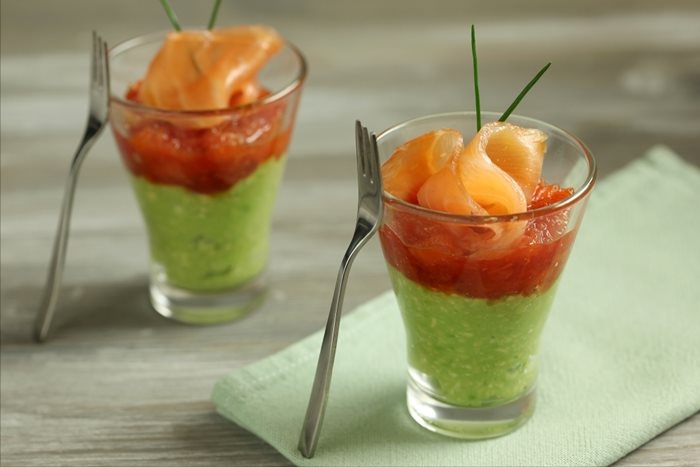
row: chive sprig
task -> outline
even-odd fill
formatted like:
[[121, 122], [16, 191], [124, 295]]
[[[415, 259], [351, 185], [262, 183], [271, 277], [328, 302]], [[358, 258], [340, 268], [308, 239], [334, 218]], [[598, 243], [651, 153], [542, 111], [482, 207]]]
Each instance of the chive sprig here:
[[[475, 94], [476, 119], [477, 133], [481, 128], [481, 112], [480, 97], [478, 81], [478, 66], [476, 49], [475, 28], [473, 24], [471, 26], [471, 44], [473, 71], [474, 90]], [[500, 122], [504, 122], [512, 113], [531, 89], [548, 69], [551, 65], [550, 61], [536, 74], [517, 96], [511, 104], [498, 120]]]
[[[167, 0], [159, 0], [164, 9], [168, 18], [172, 25], [174, 29], [178, 32], [182, 30], [178, 18], [173, 9]], [[215, 0], [215, 2], [210, 17], [207, 28], [209, 31], [213, 28], [216, 22], [219, 10], [222, 0]]]
[[219, 9], [222, 0], [215, 0], [215, 2], [208, 24], [207, 29], [210, 30], [213, 28], [216, 22]]
[[178, 32], [182, 30], [180, 25], [177, 16], [167, 0], [160, 0], [161, 3], [165, 11], [167, 16], [171, 23], [174, 29]]
[[478, 78], [478, 66], [476, 48], [475, 31], [475, 27], [472, 23], [471, 28], [471, 45], [473, 68], [473, 81], [475, 96], [476, 117], [477, 119], [476, 124], [477, 128], [477, 132], [481, 129], [481, 117], [480, 96]]
[[548, 62], [535, 76], [523, 89], [508, 108], [501, 116], [498, 120], [500, 122], [504, 122], [516, 108], [525, 96], [551, 65], [551, 62]]

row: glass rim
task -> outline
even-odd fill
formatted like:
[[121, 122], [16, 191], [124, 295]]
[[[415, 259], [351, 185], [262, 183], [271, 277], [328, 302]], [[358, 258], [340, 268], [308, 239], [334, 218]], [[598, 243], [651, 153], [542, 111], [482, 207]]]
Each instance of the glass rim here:
[[[306, 79], [308, 71], [307, 61], [298, 47], [283, 37], [284, 43], [294, 54], [299, 63], [299, 69], [294, 79], [280, 89], [261, 99], [237, 106], [218, 109], [184, 110], [165, 109], [148, 106], [129, 100], [115, 94], [110, 90], [110, 103], [115, 103], [138, 111], [163, 114], [173, 116], [190, 116], [194, 117], [226, 115], [242, 110], [244, 111], [249, 109], [266, 105], [279, 101], [295, 92], [302, 86]], [[110, 59], [133, 48], [165, 37], [172, 30], [161, 30], [155, 32], [147, 33], [124, 40], [109, 49], [108, 54]], [[204, 30], [204, 28], [183, 28], [183, 30]]]
[[[571, 140], [583, 155], [588, 165], [588, 174], [581, 186], [574, 188], [574, 193], [565, 198], [547, 206], [516, 213], [496, 215], [469, 215], [455, 214], [434, 210], [413, 204], [396, 197], [387, 191], [383, 191], [384, 202], [388, 201], [410, 211], [420, 214], [435, 217], [443, 221], [455, 222], [470, 224], [489, 224], [501, 222], [511, 222], [536, 218], [569, 208], [586, 198], [592, 189], [597, 179], [597, 165], [594, 157], [585, 144], [576, 136], [564, 129], [536, 119], [515, 114], [510, 117], [530, 122], [542, 128], [559, 133]], [[441, 117], [476, 116], [476, 111], [458, 111], [426, 115], [403, 121], [380, 132], [377, 136], [377, 142], [395, 131], [417, 123]], [[493, 117], [495, 122], [501, 114], [496, 112], [482, 111], [480, 116]]]

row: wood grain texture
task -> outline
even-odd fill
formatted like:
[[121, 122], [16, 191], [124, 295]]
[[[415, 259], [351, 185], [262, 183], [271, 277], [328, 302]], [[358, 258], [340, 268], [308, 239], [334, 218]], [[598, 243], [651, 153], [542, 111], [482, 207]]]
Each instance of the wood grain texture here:
[[[241, 465], [270, 466], [288, 463], [263, 441], [215, 414], [208, 395], [215, 380], [230, 370], [271, 354], [324, 326], [340, 257], [350, 236], [355, 210], [353, 123], [357, 117], [376, 130], [421, 114], [472, 108], [466, 25], [478, 24], [483, 109], [501, 110], [544, 62], [553, 61], [553, 67], [523, 103], [518, 112], [560, 124], [582, 138], [598, 158], [602, 177], [638, 157], [652, 144], [665, 143], [691, 162], [700, 165], [700, 5], [695, 1], [580, 2], [538, 1], [463, 2], [445, 1], [426, 11], [424, 2], [224, 1], [219, 22], [266, 22], [278, 28], [304, 51], [311, 65], [288, 166], [273, 222], [270, 300], [258, 311], [233, 325], [190, 328], [168, 322], [150, 310], [146, 295], [147, 250], [143, 226], [111, 136], [107, 133], [94, 148], [83, 169], [75, 206], [58, 331], [53, 341], [41, 346], [30, 343], [31, 326], [44, 282], [65, 174], [84, 122], [90, 30], [96, 29], [112, 43], [168, 25], [157, 2], [2, 0], [1, 7], [2, 138], [0, 182], [1, 232], [1, 465]], [[622, 459], [617, 465], [697, 465], [700, 460], [700, 417], [696, 415]], [[345, 300], [348, 310], [390, 287], [378, 246], [375, 240], [356, 260]], [[205, 23], [209, 6], [199, 2], [172, 1], [184, 23]]]

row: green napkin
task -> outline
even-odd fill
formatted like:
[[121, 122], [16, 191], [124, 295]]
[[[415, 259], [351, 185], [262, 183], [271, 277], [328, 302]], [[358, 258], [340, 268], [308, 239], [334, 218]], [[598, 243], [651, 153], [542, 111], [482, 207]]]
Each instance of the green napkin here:
[[599, 465], [611, 463], [700, 409], [700, 286], [700, 172], [663, 147], [655, 147], [648, 155], [606, 179], [594, 190], [579, 236], [564, 274], [542, 340], [538, 406], [532, 419], [521, 429], [505, 437], [486, 441], [466, 442], [435, 435], [423, 429], [410, 419], [405, 406], [406, 369], [403, 328], [392, 291], [385, 293], [350, 314], [342, 321], [334, 375], [326, 417], [316, 456], [310, 460], [302, 458], [296, 447], [311, 387], [322, 336], [319, 332], [260, 362], [236, 370], [216, 383], [212, 398], [220, 414], [263, 438], [295, 464], [332, 466], [383, 465], [539, 465]]

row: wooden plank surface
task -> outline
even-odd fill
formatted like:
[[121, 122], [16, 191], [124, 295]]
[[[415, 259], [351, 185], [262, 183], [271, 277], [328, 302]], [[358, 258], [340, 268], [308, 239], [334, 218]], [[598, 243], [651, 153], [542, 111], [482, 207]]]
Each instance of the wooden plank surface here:
[[[523, 103], [519, 113], [554, 122], [580, 136], [597, 156], [603, 176], [638, 157], [652, 144], [665, 143], [689, 161], [700, 166], [700, 5], [697, 1], [577, 2], [542, 1], [464, 2], [456, 0], [432, 3], [429, 12], [422, 1], [352, 2], [297, 1], [224, 2], [219, 22], [261, 22], [273, 25], [301, 47], [312, 66], [273, 223], [270, 298], [261, 310], [233, 325], [197, 328], [171, 324], [150, 311], [146, 295], [147, 250], [143, 226], [111, 136], [107, 133], [95, 147], [84, 167], [77, 194], [58, 333], [53, 341], [41, 347], [30, 342], [31, 325], [43, 285], [67, 167], [84, 122], [90, 30], [98, 29], [111, 43], [168, 26], [157, 1], [1, 1], [2, 100], [1, 205], [1, 463], [9, 465], [286, 465], [285, 459], [259, 439], [216, 415], [208, 399], [214, 381], [228, 371], [266, 356], [323, 327], [338, 264], [351, 231], [355, 206], [353, 123], [357, 117], [376, 130], [421, 114], [472, 108], [466, 25], [478, 24], [483, 108], [501, 110], [544, 62], [553, 61], [553, 67]], [[697, 415], [620, 460], [619, 465], [696, 465], [700, 456], [700, 419]], [[347, 295], [346, 310], [365, 301], [389, 287], [376, 240], [356, 261]], [[207, 21], [209, 2], [172, 2], [184, 23], [199, 24]]]

